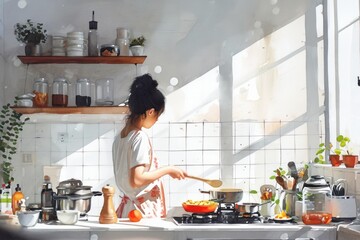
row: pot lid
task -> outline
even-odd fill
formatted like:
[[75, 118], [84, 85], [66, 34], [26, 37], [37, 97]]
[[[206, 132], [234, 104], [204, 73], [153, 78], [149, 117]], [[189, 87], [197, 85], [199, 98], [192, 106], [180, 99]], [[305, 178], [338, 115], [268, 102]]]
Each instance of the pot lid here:
[[56, 188], [75, 188], [82, 187], [82, 185], [83, 185], [81, 180], [77, 180], [77, 179], [72, 178], [70, 179], [60, 182], [58, 187]]
[[304, 187], [329, 187], [329, 185], [326, 181], [324, 177], [319, 175], [314, 175], [312, 176], [305, 182]]

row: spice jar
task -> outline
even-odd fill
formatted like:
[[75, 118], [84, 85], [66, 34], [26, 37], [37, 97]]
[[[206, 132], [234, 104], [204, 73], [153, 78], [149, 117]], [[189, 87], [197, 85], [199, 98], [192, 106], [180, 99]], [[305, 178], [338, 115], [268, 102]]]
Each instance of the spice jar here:
[[331, 199], [332, 193], [328, 183], [325, 180], [323, 176], [316, 175], [312, 176], [305, 182], [304, 187], [302, 192], [303, 202], [302, 220], [304, 224], [326, 224], [330, 223], [332, 219], [331, 206]]
[[48, 103], [48, 84], [45, 78], [39, 78], [35, 80], [33, 87], [33, 92], [35, 95], [33, 99], [33, 103], [35, 107], [47, 107]]
[[58, 78], [54, 80], [52, 88], [52, 106], [63, 107], [67, 107], [68, 103], [68, 83], [66, 79], [64, 78]]
[[91, 104], [91, 88], [89, 80], [85, 78], [81, 78], [83, 79], [78, 79], [76, 83], [76, 106], [81, 107], [86, 106], [90, 106]]

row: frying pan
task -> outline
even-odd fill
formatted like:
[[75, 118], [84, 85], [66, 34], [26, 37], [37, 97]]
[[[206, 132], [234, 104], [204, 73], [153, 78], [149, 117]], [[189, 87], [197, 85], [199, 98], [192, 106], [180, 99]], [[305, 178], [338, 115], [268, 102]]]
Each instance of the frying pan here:
[[213, 212], [217, 209], [218, 205], [217, 201], [212, 204], [208, 205], [197, 205], [182, 203], [182, 205], [185, 211], [189, 212], [198, 213], [208, 213]]
[[209, 194], [211, 199], [220, 200], [220, 202], [227, 203], [236, 203], [241, 201], [243, 196], [243, 190], [238, 188], [222, 188], [218, 189], [215, 189], [207, 191], [199, 190], [201, 193], [205, 193]]

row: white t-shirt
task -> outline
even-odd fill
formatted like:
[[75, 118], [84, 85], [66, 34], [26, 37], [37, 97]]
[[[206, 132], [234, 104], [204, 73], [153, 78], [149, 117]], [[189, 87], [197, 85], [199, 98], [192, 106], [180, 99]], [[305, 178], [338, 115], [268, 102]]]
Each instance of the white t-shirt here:
[[121, 138], [120, 133], [115, 139], [113, 145], [113, 158], [114, 174], [116, 183], [119, 189], [126, 195], [131, 199], [135, 199], [140, 192], [148, 186], [141, 187], [135, 189], [131, 187], [129, 179], [130, 175], [130, 169], [138, 165], [151, 163], [151, 153], [152, 149], [150, 144], [149, 139], [146, 133], [140, 130], [132, 130], [125, 138]]

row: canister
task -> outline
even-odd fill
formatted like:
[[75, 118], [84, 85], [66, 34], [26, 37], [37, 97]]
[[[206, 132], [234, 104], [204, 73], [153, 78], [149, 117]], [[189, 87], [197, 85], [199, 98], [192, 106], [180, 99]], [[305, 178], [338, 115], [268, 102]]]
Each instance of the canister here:
[[315, 175], [312, 176], [305, 182], [302, 194], [303, 201], [302, 220], [304, 224], [326, 224], [330, 223], [332, 219], [331, 206], [331, 196], [332, 194], [329, 185], [325, 180], [323, 176]]
[[33, 99], [33, 103], [35, 107], [47, 107], [48, 103], [48, 83], [45, 78], [37, 78], [39, 79], [35, 79], [33, 86], [33, 92], [35, 95]]
[[96, 105], [113, 105], [114, 102], [113, 97], [114, 87], [114, 83], [113, 79], [99, 79], [97, 80], [96, 81]]
[[52, 106], [59, 107], [67, 107], [68, 103], [68, 83], [66, 79], [61, 77], [60, 78], [56, 78], [53, 82], [52, 91]]
[[76, 106], [80, 107], [89, 106], [91, 105], [91, 87], [90, 82], [89, 80], [85, 78], [80, 78], [82, 79], [78, 79], [76, 83]]

